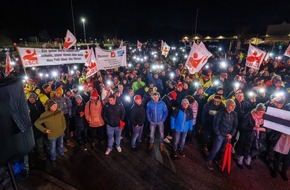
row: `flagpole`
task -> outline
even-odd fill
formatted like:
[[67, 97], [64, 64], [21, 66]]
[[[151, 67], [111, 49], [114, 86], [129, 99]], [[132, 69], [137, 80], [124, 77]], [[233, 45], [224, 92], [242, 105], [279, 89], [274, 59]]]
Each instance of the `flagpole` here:
[[[71, 2], [71, 7], [72, 19], [73, 25], [74, 35], [76, 38], [76, 34], [75, 23], [74, 18], [73, 5], [72, 0], [70, 0]], [[75, 46], [75, 50], [76, 48], [76, 42], [74, 46]]]
[[198, 17], [198, 13], [199, 9], [197, 9], [196, 17], [195, 26], [195, 37], [196, 35], [197, 27]]

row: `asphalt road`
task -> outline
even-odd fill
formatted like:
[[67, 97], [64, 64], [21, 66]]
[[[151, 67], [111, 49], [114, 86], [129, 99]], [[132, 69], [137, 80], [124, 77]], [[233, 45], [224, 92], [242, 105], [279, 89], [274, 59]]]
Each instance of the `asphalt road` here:
[[[89, 146], [87, 151], [82, 147], [77, 146], [69, 149], [67, 153], [70, 157], [66, 160], [57, 160], [57, 165], [54, 169], [48, 160], [42, 161], [35, 160], [35, 166], [31, 166], [31, 170], [30, 175], [26, 178], [20, 178], [16, 176], [17, 186], [21, 189], [27, 189], [32, 190], [36, 189], [43, 190], [73, 189], [88, 190], [95, 190], [100, 189], [109, 190], [113, 189], [140, 190], [189, 190], [193, 189], [204, 190], [209, 189], [236, 190], [253, 189], [257, 190], [264, 189], [290, 189], [290, 182], [283, 181], [279, 175], [275, 180], [271, 177], [268, 165], [263, 161], [259, 159], [252, 160], [253, 171], [246, 169], [240, 170], [233, 160], [230, 175], [226, 171], [222, 172], [220, 167], [216, 164], [214, 171], [209, 171], [205, 165], [205, 155], [200, 151], [200, 147], [196, 138], [192, 144], [185, 145], [185, 152], [186, 156], [176, 160], [171, 159], [171, 147], [167, 144], [165, 150], [160, 153], [157, 141], [152, 152], [147, 152], [147, 143], [143, 142], [137, 145], [138, 151], [132, 151], [130, 147], [129, 140], [123, 139], [121, 145], [123, 151], [120, 153], [114, 148], [110, 155], [104, 155], [105, 148], [97, 147], [97, 149], [93, 149]], [[33, 157], [29, 161], [34, 162]], [[289, 170], [287, 175], [290, 176]]]

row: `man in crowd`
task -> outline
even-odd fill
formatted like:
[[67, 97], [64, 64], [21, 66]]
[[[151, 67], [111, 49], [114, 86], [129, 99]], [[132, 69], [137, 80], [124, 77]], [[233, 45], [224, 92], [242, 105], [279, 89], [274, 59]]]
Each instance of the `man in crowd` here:
[[105, 153], [107, 155], [109, 155], [112, 150], [113, 146], [114, 136], [115, 134], [116, 140], [116, 147], [118, 152], [122, 152], [120, 145], [122, 129], [120, 126], [121, 121], [124, 121], [125, 115], [125, 110], [122, 104], [116, 102], [116, 98], [113, 94], [108, 97], [108, 103], [105, 105], [103, 114], [103, 118], [106, 124], [107, 133], [108, 139], [108, 147]]
[[228, 99], [226, 102], [226, 108], [219, 110], [216, 115], [213, 122], [213, 126], [214, 132], [216, 136], [213, 147], [206, 161], [206, 165], [209, 170], [213, 170], [213, 161], [218, 153], [219, 153], [217, 160], [219, 164], [221, 159], [221, 155], [225, 147], [226, 143], [231, 141], [232, 138], [236, 133], [238, 125], [238, 118], [237, 114], [234, 110], [236, 105], [234, 101], [232, 99]]
[[168, 110], [165, 103], [163, 101], [159, 101], [160, 97], [160, 95], [158, 92], [154, 92], [152, 96], [152, 100], [148, 102], [146, 109], [146, 112], [147, 118], [150, 124], [150, 140], [148, 149], [149, 151], [152, 150], [154, 144], [155, 136], [155, 132], [157, 125], [159, 129], [159, 147], [160, 151], [163, 151], [164, 147], [163, 138], [164, 140], [164, 121], [165, 121], [168, 114]]

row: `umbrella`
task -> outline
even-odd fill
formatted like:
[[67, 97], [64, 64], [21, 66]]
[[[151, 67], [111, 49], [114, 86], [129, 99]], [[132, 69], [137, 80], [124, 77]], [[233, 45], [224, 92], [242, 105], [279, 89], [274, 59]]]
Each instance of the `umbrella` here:
[[227, 169], [228, 173], [230, 173], [231, 167], [231, 160], [232, 156], [231, 153], [232, 149], [232, 145], [229, 139], [226, 145], [223, 157], [222, 166], [222, 170], [223, 172], [225, 168], [227, 165]]

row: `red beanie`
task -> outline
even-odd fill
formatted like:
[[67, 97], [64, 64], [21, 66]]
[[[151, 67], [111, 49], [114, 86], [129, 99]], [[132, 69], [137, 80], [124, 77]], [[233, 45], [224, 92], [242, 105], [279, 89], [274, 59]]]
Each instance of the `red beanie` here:
[[168, 96], [174, 100], [176, 100], [177, 96], [177, 93], [174, 91], [172, 91], [168, 93]]
[[98, 91], [94, 89], [91, 91], [91, 93], [90, 97], [99, 97]]

